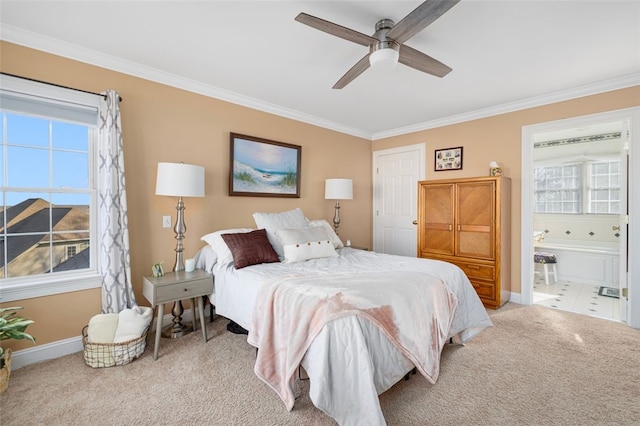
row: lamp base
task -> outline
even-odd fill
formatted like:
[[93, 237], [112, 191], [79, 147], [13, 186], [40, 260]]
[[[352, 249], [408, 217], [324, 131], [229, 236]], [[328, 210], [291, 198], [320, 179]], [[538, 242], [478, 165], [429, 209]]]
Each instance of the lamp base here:
[[184, 311], [181, 301], [175, 301], [172, 311], [173, 319], [173, 324], [170, 325], [163, 328], [161, 335], [166, 338], [178, 338], [190, 333], [194, 329], [191, 323], [182, 323], [182, 315]]
[[171, 339], [179, 338], [192, 332], [194, 327], [188, 322], [186, 323], [176, 323], [166, 326], [162, 331], [161, 336], [165, 338], [173, 338]]

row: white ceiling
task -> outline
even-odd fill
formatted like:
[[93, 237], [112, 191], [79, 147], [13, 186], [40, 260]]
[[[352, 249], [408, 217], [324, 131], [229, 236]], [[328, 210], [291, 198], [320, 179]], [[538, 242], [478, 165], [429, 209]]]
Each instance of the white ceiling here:
[[406, 1], [27, 1], [0, 1], [0, 37], [5, 40], [266, 111], [370, 139], [376, 139], [590, 94], [640, 84], [640, 1], [520, 0], [502, 1], [464, 0], [406, 43], [452, 67], [453, 71], [442, 79], [399, 65], [388, 73], [369, 69], [341, 91], [330, 88], [345, 72], [368, 52], [366, 48], [293, 21], [298, 12], [305, 12], [366, 34], [373, 34], [376, 21], [387, 17], [397, 22], [420, 4], [420, 0]]

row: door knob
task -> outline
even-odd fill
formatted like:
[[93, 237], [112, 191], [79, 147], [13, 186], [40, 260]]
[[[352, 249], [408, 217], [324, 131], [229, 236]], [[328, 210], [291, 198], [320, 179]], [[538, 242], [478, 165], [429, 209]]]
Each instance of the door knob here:
[[417, 219], [416, 221], [415, 219], [412, 223], [413, 225], [417, 225], [418, 223]]

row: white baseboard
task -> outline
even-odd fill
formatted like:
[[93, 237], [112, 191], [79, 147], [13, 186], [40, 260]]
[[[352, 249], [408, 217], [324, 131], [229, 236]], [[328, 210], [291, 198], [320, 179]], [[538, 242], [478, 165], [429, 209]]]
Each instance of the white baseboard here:
[[[34, 347], [12, 352], [11, 363], [11, 369], [14, 370], [33, 364], [83, 351], [82, 335], [73, 337]], [[183, 321], [192, 321], [192, 313], [191, 309], [186, 309], [182, 316]], [[170, 313], [163, 316], [163, 327], [173, 322], [173, 315]], [[154, 320], [151, 325], [151, 332], [155, 330], [156, 321]], [[205, 316], [208, 321], [209, 315], [208, 309], [205, 309]]]
[[513, 293], [513, 291], [510, 295], [509, 303], [510, 302], [512, 302], [518, 304], [522, 304], [522, 297], [521, 293]]

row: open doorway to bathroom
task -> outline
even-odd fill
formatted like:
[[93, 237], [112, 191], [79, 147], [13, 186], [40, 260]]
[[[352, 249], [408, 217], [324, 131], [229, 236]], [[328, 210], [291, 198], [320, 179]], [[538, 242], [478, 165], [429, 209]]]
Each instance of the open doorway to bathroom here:
[[534, 133], [533, 138], [533, 236], [534, 254], [533, 303], [548, 307], [617, 321], [621, 320], [620, 301], [620, 249], [626, 246], [625, 235], [621, 232], [620, 215], [626, 211], [626, 190], [627, 176], [625, 143], [627, 125], [622, 121], [612, 121], [553, 131]]
[[[590, 315], [605, 317], [609, 316], [588, 310], [613, 303], [611, 318], [620, 320], [635, 328], [640, 328], [640, 264], [627, 261], [638, 257], [640, 251], [640, 134], [640, 106], [626, 109], [524, 126], [522, 131], [521, 228], [521, 304], [542, 303], [541, 299], [534, 300], [534, 284], [536, 293], [547, 293], [546, 299], [549, 306], [555, 301], [555, 309], [565, 309]], [[619, 213], [613, 213], [616, 205], [616, 189], [610, 185], [617, 166], [612, 164], [614, 154], [585, 148], [568, 152], [568, 148], [545, 157], [542, 150], [535, 154], [536, 149], [549, 148], [553, 145], [582, 146], [600, 139], [605, 139], [615, 144], [618, 125], [620, 130], [619, 201]], [[543, 267], [534, 263], [535, 250], [546, 251], [556, 255], [557, 276], [551, 276], [548, 288], [544, 280]], [[602, 302], [597, 305], [579, 307], [577, 302], [569, 309], [570, 297], [586, 299], [587, 304]], [[545, 170], [543, 176], [536, 176], [533, 170], [545, 165], [555, 169]], [[574, 179], [580, 186], [583, 195], [571, 194]], [[570, 289], [573, 283], [594, 286], [584, 292], [582, 287]], [[606, 188], [597, 188], [605, 179], [610, 183]], [[579, 138], [594, 139], [580, 144]], [[596, 236], [604, 237], [595, 245]], [[583, 170], [578, 177], [576, 168]], [[595, 182], [598, 175], [606, 176]], [[608, 212], [601, 211], [606, 204]], [[572, 168], [573, 163], [583, 164]], [[537, 155], [539, 162], [534, 164]]]

